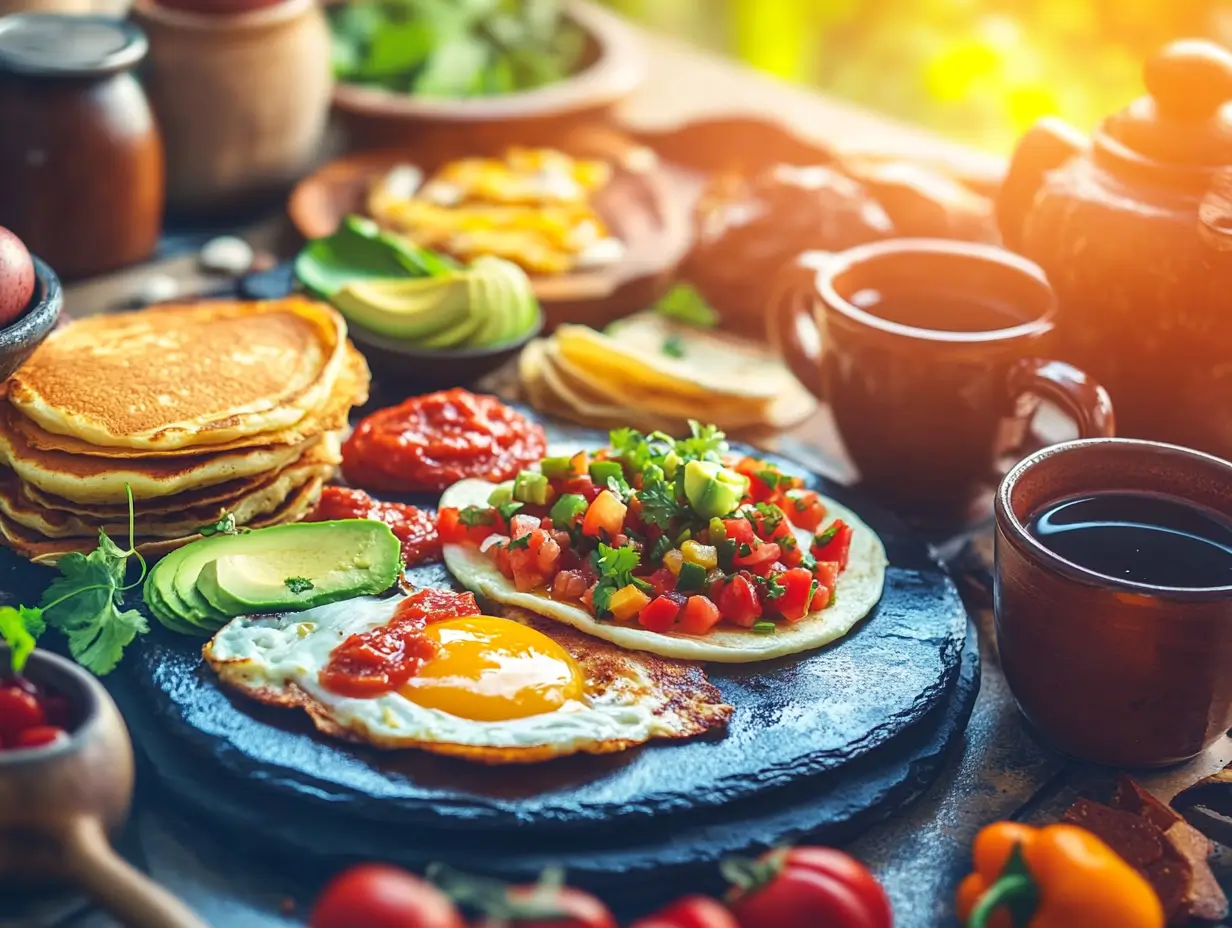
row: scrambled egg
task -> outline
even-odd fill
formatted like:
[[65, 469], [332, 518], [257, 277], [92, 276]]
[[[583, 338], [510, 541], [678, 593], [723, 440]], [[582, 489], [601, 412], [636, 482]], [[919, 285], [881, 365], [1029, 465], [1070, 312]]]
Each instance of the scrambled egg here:
[[381, 225], [403, 234], [420, 246], [442, 251], [466, 261], [482, 255], [493, 255], [516, 263], [531, 274], [560, 274], [619, 261], [625, 251], [591, 204], [592, 196], [610, 182], [612, 167], [603, 161], [577, 160], [552, 149], [511, 148], [502, 159], [470, 158], [449, 163], [424, 183], [421, 174], [409, 165], [398, 166], [378, 180], [369, 193], [368, 211]]

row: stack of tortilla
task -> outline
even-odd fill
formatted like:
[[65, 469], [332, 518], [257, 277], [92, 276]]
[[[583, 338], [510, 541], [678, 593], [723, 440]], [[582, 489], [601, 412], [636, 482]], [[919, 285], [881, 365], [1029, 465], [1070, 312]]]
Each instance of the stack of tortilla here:
[[550, 337], [530, 342], [519, 359], [519, 377], [528, 402], [543, 412], [594, 427], [609, 428], [627, 426], [678, 434], [690, 419], [711, 423], [728, 432], [776, 431], [796, 424], [810, 415], [817, 404], [776, 356], [763, 347], [726, 334], [692, 326], [655, 312], [644, 312], [611, 324], [603, 333], [581, 325], [561, 325]]
[[82, 319], [55, 332], [4, 386], [7, 402], [0, 401], [0, 482], [0, 540], [25, 557], [50, 564], [68, 552], [93, 550], [101, 527], [123, 547], [128, 538], [127, 484], [134, 498], [136, 542], [142, 554], [155, 558], [199, 536], [199, 530], [231, 515], [237, 525], [257, 527], [300, 520], [314, 507], [323, 484], [335, 474], [350, 409], [367, 400], [370, 376], [365, 360], [347, 341], [345, 320], [329, 306], [298, 298], [264, 302], [206, 302]]

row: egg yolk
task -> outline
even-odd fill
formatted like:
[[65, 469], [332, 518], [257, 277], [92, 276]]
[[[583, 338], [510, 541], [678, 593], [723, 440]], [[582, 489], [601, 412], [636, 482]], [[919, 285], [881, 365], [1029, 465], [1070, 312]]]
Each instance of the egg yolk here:
[[422, 634], [437, 646], [437, 654], [397, 691], [416, 704], [470, 720], [490, 722], [522, 718], [551, 712], [583, 697], [584, 677], [572, 657], [557, 643], [540, 632], [511, 620], [482, 616], [448, 620], [427, 626]]

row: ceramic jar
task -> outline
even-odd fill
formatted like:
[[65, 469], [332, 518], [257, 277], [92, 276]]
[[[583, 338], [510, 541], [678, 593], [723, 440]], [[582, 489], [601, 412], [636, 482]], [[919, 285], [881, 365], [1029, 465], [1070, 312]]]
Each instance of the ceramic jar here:
[[148, 0], [137, 0], [132, 13], [150, 36], [150, 61], [145, 81], [166, 140], [168, 171], [168, 206], [174, 212], [201, 214], [250, 210], [279, 197], [313, 165], [325, 132], [332, 88], [331, 41], [325, 16], [314, 0], [286, 0], [248, 12], [229, 15], [202, 14], [167, 8]]
[[0, 19], [0, 224], [9, 228], [66, 279], [89, 276], [146, 259], [152, 254], [160, 233], [164, 201], [163, 148], [145, 93], [131, 72], [147, 54], [146, 38], [136, 26], [95, 17], [24, 14]]

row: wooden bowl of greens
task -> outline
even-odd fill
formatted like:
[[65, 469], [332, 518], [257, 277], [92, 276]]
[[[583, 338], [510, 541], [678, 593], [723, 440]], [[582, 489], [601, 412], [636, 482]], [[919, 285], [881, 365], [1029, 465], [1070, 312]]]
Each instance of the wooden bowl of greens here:
[[335, 108], [354, 148], [406, 145], [471, 153], [495, 151], [510, 144], [548, 144], [564, 129], [579, 122], [604, 118], [609, 109], [632, 93], [644, 78], [645, 62], [639, 35], [626, 21], [588, 0], [349, 0], [328, 6], [334, 44]]

